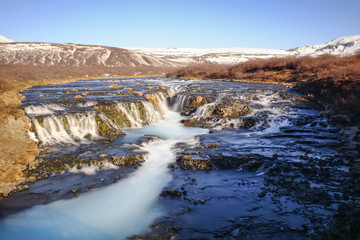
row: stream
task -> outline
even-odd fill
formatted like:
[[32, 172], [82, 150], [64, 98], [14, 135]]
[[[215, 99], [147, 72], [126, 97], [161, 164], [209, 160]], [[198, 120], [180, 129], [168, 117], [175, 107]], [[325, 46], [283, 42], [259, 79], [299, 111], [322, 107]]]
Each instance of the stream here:
[[27, 190], [14, 193], [0, 201], [0, 239], [147, 239], [153, 237], [170, 239], [309, 239], [327, 226], [339, 204], [347, 201], [341, 185], [349, 179], [346, 158], [336, 150], [343, 140], [340, 130], [319, 114], [318, 107], [308, 101], [299, 94], [284, 87], [251, 83], [170, 79], [160, 78], [134, 78], [130, 79], [94, 79], [54, 85], [33, 87], [24, 91], [23, 107], [31, 123], [29, 133], [32, 139], [37, 142], [41, 152], [37, 159], [38, 165], [27, 169], [28, 175], [34, 177]]

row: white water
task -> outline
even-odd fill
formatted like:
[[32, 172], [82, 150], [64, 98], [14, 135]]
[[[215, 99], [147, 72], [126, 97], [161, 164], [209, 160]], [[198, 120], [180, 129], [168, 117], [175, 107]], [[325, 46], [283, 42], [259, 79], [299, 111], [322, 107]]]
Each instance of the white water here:
[[149, 225], [158, 217], [166, 212], [156, 205], [156, 201], [163, 188], [171, 180], [171, 176], [168, 172], [168, 164], [174, 161], [175, 156], [171, 149], [178, 141], [194, 141], [194, 136], [206, 133], [206, 129], [192, 128], [186, 128], [179, 122], [181, 118], [179, 114], [171, 111], [167, 111], [164, 120], [157, 124], [141, 128], [126, 130], [128, 136], [156, 135], [163, 139], [143, 146], [144, 150], [148, 151], [148, 158], [146, 162], [127, 178], [117, 183], [104, 188], [95, 190], [74, 199], [58, 201], [44, 206], [37, 206], [6, 218], [0, 223], [0, 239], [124, 239], [129, 236], [146, 231]]
[[25, 113], [28, 115], [37, 115], [52, 114], [57, 111], [63, 111], [67, 110], [63, 107], [55, 104], [48, 104], [46, 105], [32, 106], [32, 105], [25, 108]]
[[[41, 125], [36, 118], [32, 118], [32, 123], [35, 127], [36, 133], [31, 134], [32, 138], [37, 141], [40, 140], [44, 144], [71, 144], [86, 143], [88, 142], [85, 136], [91, 136], [91, 138], [99, 138], [99, 131], [96, 120], [96, 112], [92, 111], [89, 111], [84, 114], [76, 113], [78, 114], [53, 115], [54, 111], [60, 110], [64, 110], [64, 108], [55, 104], [50, 104], [52, 105], [30, 106], [25, 109], [26, 113], [32, 115], [37, 115], [42, 112], [51, 115], [43, 116], [43, 122]], [[98, 117], [109, 126], [121, 132], [121, 128], [128, 127], [139, 128], [151, 124], [157, 123], [163, 119], [168, 108], [167, 106], [166, 97], [161, 93], [156, 93], [155, 95], [158, 100], [158, 106], [149, 101], [144, 101], [137, 103], [118, 102], [114, 110], [119, 112], [119, 114], [123, 114], [130, 126], [125, 126], [126, 122], [120, 123], [115, 123], [111, 118], [106, 117], [104, 113], [98, 113]], [[145, 113], [142, 117], [138, 104], [142, 104]], [[89, 106], [93, 106], [92, 101]]]
[[184, 111], [185, 107], [188, 105], [190, 97], [189, 95], [178, 95], [174, 104], [173, 109], [175, 111], [180, 112]]
[[[75, 144], [79, 142], [85, 143], [86, 141], [85, 135], [90, 135], [94, 138], [100, 137], [98, 135], [97, 126], [95, 118], [95, 113], [91, 112], [88, 112], [87, 115], [82, 114], [68, 115], [62, 115], [63, 120], [59, 117], [54, 115], [50, 115], [43, 118], [43, 124], [41, 125], [37, 119], [33, 119], [33, 123], [35, 126], [37, 139], [41, 140], [43, 144], [51, 144], [62, 143]], [[64, 120], [66, 120], [68, 126], [64, 126]]]

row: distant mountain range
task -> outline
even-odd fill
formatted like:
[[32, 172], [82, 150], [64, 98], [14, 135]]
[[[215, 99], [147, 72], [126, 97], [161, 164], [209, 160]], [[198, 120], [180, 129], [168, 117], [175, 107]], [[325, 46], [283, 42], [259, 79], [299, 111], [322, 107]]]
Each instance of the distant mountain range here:
[[298, 56], [316, 56], [326, 54], [345, 56], [354, 54], [360, 51], [360, 35], [351, 36], [338, 38], [326, 43], [317, 45], [312, 45], [285, 50], [264, 49], [256, 48], [220, 48], [208, 49], [186, 48], [133, 48], [132, 50], [141, 53], [147, 54], [158, 58], [186, 64], [193, 63], [210, 63], [233, 64], [253, 59], [263, 59], [275, 57]]
[[234, 64], [252, 59], [263, 59], [275, 57], [296, 56], [315, 56], [325, 54], [344, 55], [351, 55], [360, 51], [360, 35], [338, 38], [323, 44], [300, 47], [287, 50], [262, 49], [258, 48], [221, 48], [207, 49], [185, 48], [136, 48], [126, 49], [111, 47], [88, 45], [70, 44], [17, 42], [0, 35], [0, 64], [13, 64], [32, 65], [51, 66], [55, 65], [68, 66], [93, 66], [116, 67], [171, 67], [182, 66], [195, 63], [211, 63]]

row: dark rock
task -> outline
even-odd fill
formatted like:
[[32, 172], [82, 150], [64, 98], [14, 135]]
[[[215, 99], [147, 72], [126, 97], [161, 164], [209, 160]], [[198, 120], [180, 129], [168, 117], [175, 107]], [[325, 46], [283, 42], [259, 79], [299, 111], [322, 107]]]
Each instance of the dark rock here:
[[171, 228], [167, 228], [167, 230], [166, 228], [167, 232], [174, 232], [175, 233], [181, 230], [183, 228], [180, 226], [175, 226]]
[[[182, 169], [197, 170], [210, 170], [211, 168], [210, 162], [206, 160], [201, 160], [199, 159], [195, 160], [187, 158], [182, 157], [180, 160], [178, 159], [180, 166]], [[190, 155], [189, 157], [191, 157]]]
[[161, 196], [165, 196], [163, 197], [170, 195], [168, 196], [176, 197], [180, 197], [182, 196], [182, 192], [175, 190], [164, 190], [160, 195]]

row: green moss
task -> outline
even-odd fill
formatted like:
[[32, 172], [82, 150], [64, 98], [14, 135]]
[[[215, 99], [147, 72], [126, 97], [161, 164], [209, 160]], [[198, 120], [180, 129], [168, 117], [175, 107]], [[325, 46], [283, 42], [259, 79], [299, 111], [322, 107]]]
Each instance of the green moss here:
[[37, 116], [35, 117], [41, 127], [44, 127], [44, 116]]
[[136, 106], [140, 113], [140, 117], [141, 119], [146, 120], [147, 118], [145, 107], [142, 102], [138, 102], [137, 101]]
[[111, 135], [115, 135], [119, 134], [119, 131], [113, 127], [107, 122], [102, 119], [100, 115], [96, 115], [95, 118], [97, 126], [98, 133], [103, 136]]
[[60, 121], [65, 130], [69, 135], [70, 133], [70, 125], [68, 119], [69, 118], [65, 115], [61, 115], [57, 116], [57, 117]]

